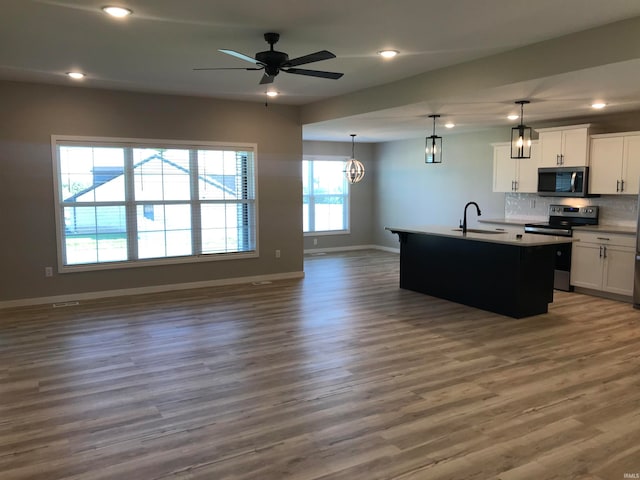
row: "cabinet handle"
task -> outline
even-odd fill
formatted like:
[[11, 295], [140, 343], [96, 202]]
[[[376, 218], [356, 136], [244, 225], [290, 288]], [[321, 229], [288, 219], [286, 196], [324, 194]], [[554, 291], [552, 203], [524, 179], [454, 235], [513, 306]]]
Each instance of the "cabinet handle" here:
[[600, 246], [599, 249], [599, 257], [602, 258], [603, 254], [603, 246]]
[[561, 165], [564, 165], [564, 154], [562, 154], [560, 155], [561, 159]]
[[625, 184], [624, 180], [621, 180], [621, 185], [620, 192], [624, 192], [624, 182]]
[[597, 237], [598, 240], [601, 240], [610, 241], [610, 238], [606, 237]]
[[603, 246], [603, 258], [607, 259], [607, 247], [605, 246]]
[[616, 185], [616, 192], [620, 192], [620, 180], [617, 180], [616, 183], [617, 187]]
[[519, 182], [518, 181], [514, 181], [515, 189], [513, 190], [518, 191], [519, 186]]
[[560, 156], [558, 153], [556, 156], [556, 164], [559, 165], [560, 165]]

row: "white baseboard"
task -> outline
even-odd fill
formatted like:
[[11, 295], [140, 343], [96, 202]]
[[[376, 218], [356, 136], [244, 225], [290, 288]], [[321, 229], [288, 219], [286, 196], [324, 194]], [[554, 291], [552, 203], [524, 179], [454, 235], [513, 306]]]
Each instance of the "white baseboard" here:
[[302, 278], [305, 276], [303, 271], [241, 277], [195, 282], [182, 283], [123, 289], [90, 292], [75, 294], [71, 294], [43, 297], [29, 298], [0, 302], [0, 309], [48, 304], [86, 301], [100, 298], [104, 298], [166, 292], [220, 286], [232, 285], [259, 282], [264, 282]]
[[347, 251], [364, 250], [371, 249], [384, 251], [392, 253], [400, 253], [400, 249], [376, 245], [357, 245], [353, 246], [335, 247], [321, 248], [305, 249], [303, 254], [325, 253]]

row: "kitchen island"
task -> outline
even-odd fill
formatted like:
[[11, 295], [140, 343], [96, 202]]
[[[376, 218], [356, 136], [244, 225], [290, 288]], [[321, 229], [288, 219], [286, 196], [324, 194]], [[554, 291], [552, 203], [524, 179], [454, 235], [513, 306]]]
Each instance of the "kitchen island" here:
[[393, 233], [398, 234], [400, 242], [400, 288], [414, 291], [516, 318], [520, 318], [545, 313], [553, 299], [554, 270], [556, 245], [571, 242], [571, 238], [529, 234], [518, 234], [495, 230], [483, 230], [469, 229], [465, 235], [460, 229], [440, 226], [404, 227], [385, 227]]

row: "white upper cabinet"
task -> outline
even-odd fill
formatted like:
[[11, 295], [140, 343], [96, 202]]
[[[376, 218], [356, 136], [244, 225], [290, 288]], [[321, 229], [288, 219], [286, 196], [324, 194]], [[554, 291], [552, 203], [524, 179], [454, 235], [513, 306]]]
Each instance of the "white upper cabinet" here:
[[511, 143], [506, 143], [494, 144], [493, 189], [494, 192], [508, 192], [531, 193], [537, 192], [537, 175], [539, 156], [539, 146], [537, 142], [532, 142], [531, 158], [527, 159], [511, 159]]
[[576, 126], [542, 129], [538, 129], [540, 149], [540, 167], [577, 166], [587, 166], [589, 161], [589, 125], [580, 125]]
[[640, 164], [640, 132], [633, 132], [624, 134], [596, 135], [591, 138], [591, 146], [589, 192], [595, 194], [631, 194], [635, 195], [639, 194]]

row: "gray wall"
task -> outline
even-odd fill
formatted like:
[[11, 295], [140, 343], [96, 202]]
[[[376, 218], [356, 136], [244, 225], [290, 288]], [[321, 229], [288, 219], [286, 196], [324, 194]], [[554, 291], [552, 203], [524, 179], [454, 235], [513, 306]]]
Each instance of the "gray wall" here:
[[[226, 101], [203, 98], [119, 92], [76, 87], [65, 87], [0, 81], [0, 166], [0, 202], [2, 210], [0, 301], [100, 291], [303, 271], [303, 255], [301, 185], [302, 132], [297, 108], [273, 104], [266, 108], [262, 104]], [[210, 141], [249, 142], [258, 144], [259, 238], [260, 258], [61, 274], [45, 279], [44, 267], [56, 265], [56, 240], [54, 219], [52, 165], [50, 138], [51, 134], [68, 135]], [[280, 260], [275, 258], [275, 249], [282, 251]]]
[[[352, 246], [370, 245], [372, 243], [373, 209], [374, 199], [373, 190], [375, 182], [375, 163], [373, 159], [374, 144], [356, 143], [355, 150], [356, 158], [363, 163], [365, 170], [365, 177], [358, 183], [350, 186], [350, 232], [346, 234], [332, 234], [328, 235], [318, 234], [304, 236], [304, 249], [327, 249]], [[324, 155], [351, 157], [352, 147], [351, 142], [338, 142], [304, 141], [303, 146], [303, 152], [305, 156]], [[315, 246], [313, 239], [318, 240]]]
[[[377, 145], [375, 151], [376, 162], [374, 195], [376, 199], [374, 210], [373, 244], [399, 249], [397, 236], [383, 229], [387, 226], [412, 226], [429, 224], [457, 226], [467, 201], [477, 201], [484, 217], [504, 217], [504, 193], [492, 193], [493, 171], [493, 150], [490, 143], [508, 141], [510, 131], [503, 129], [493, 129], [480, 132], [443, 136], [443, 164], [424, 164], [424, 138], [383, 143]], [[470, 225], [476, 225], [475, 209], [468, 209]]]

